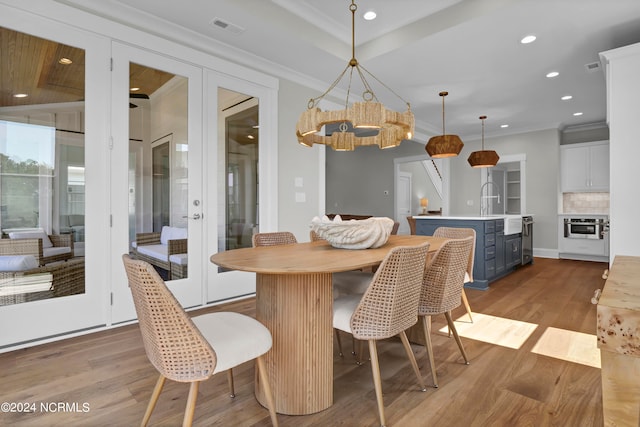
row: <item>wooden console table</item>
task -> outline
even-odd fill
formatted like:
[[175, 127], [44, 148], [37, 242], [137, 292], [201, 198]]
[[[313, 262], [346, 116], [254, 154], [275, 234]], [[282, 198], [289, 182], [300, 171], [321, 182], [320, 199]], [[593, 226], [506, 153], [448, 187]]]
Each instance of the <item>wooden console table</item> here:
[[640, 257], [616, 256], [597, 305], [597, 330], [598, 346], [601, 352], [601, 368], [604, 426], [640, 426]]

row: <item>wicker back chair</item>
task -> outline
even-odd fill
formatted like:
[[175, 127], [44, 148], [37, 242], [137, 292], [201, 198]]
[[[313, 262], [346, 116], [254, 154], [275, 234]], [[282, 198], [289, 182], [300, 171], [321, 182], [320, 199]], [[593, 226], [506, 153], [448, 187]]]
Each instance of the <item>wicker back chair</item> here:
[[264, 246], [273, 246], [287, 244], [292, 244], [297, 243], [297, 240], [293, 234], [293, 233], [286, 231], [282, 232], [273, 232], [257, 233], [253, 235], [252, 240], [253, 247]]
[[421, 245], [397, 247], [389, 252], [374, 275], [368, 288], [363, 295], [347, 295], [337, 298], [334, 302], [334, 315], [333, 324], [334, 328], [350, 333], [357, 339], [368, 341], [371, 360], [371, 365], [381, 426], [385, 424], [384, 407], [380, 374], [376, 345], [376, 341], [399, 335], [422, 390], [427, 391], [419, 370], [405, 331], [417, 323], [417, 309], [421, 291], [426, 259], [430, 243], [425, 243]]
[[407, 220], [409, 225], [411, 235], [416, 235], [416, 219], [411, 216], [407, 216]]
[[444, 314], [450, 330], [453, 334], [466, 364], [470, 364], [451, 316], [451, 311], [460, 305], [465, 272], [468, 264], [468, 260], [475, 238], [470, 236], [463, 239], [452, 239], [443, 244], [437, 253], [427, 265], [424, 274], [424, 280], [418, 310], [418, 314], [422, 321], [426, 347], [435, 388], [438, 386], [431, 340], [431, 315]]
[[309, 237], [310, 235], [310, 241], [313, 242], [321, 240], [323, 240], [314, 230], [310, 230]]
[[226, 312], [210, 313], [190, 318], [153, 267], [147, 262], [133, 259], [128, 255], [122, 255], [137, 314], [147, 357], [160, 374], [141, 424], [143, 427], [147, 424], [167, 378], [175, 381], [191, 383], [183, 423], [184, 427], [192, 424], [200, 381], [208, 379], [216, 373], [227, 370], [231, 396], [234, 396], [231, 368], [256, 358], [259, 379], [264, 388], [273, 425], [277, 425], [274, 404], [262, 355], [272, 347], [271, 333], [257, 320], [238, 313]]
[[[473, 237], [473, 243], [464, 279], [464, 283], [469, 283], [473, 282], [473, 273], [475, 253], [476, 233], [474, 229], [470, 228], [439, 227], [438, 227], [433, 234], [436, 237], [442, 237], [456, 239], [462, 239], [470, 236]], [[471, 309], [465, 292], [463, 287], [461, 295], [462, 300], [468, 315], [471, 322], [473, 322]]]

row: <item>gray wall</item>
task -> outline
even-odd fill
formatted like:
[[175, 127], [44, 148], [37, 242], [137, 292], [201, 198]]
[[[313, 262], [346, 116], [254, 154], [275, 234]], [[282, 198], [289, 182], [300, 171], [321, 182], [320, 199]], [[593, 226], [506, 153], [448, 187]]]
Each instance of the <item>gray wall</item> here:
[[[534, 215], [534, 248], [557, 251], [558, 236], [557, 234], [559, 181], [559, 132], [555, 129], [551, 129], [503, 137], [485, 138], [485, 148], [495, 150], [501, 155], [511, 155], [524, 153], [526, 157], [526, 212], [522, 213]], [[481, 169], [474, 169], [469, 166], [467, 159], [471, 152], [480, 149], [480, 141], [466, 141], [463, 150], [459, 156], [451, 160], [450, 215], [478, 215], [481, 183]], [[471, 206], [466, 205], [469, 200], [474, 204]]]
[[353, 152], [336, 152], [330, 149], [326, 150], [326, 213], [361, 214], [366, 215], [383, 216], [394, 218], [395, 201], [394, 186], [394, 158], [421, 155], [425, 154], [424, 145], [410, 141], [403, 141], [399, 146], [391, 149], [381, 150], [376, 146], [357, 147]]
[[[394, 217], [394, 187], [393, 158], [425, 154], [424, 145], [406, 141], [394, 150], [380, 150], [376, 147], [361, 147], [352, 152], [335, 152], [327, 150], [326, 200], [327, 212], [372, 215]], [[500, 155], [526, 154], [526, 182], [527, 214], [535, 215], [534, 244], [536, 250], [548, 250], [548, 255], [552, 256], [557, 253], [557, 236], [559, 176], [559, 132], [555, 129], [485, 139], [485, 148], [496, 150]], [[466, 141], [460, 156], [450, 159], [450, 215], [479, 215], [480, 169], [471, 168], [466, 160], [471, 152], [480, 149], [480, 141]], [[472, 207], [466, 204], [471, 199]], [[384, 195], [385, 190], [389, 191], [389, 195]]]

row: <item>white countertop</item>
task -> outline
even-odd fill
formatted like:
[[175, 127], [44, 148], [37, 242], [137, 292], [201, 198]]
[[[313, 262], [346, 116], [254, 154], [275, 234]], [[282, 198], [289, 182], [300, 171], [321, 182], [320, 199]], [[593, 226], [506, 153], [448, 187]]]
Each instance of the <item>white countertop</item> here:
[[453, 220], [480, 220], [485, 221], [489, 220], [512, 218], [527, 216], [531, 216], [533, 215], [522, 214], [518, 215], [508, 214], [503, 215], [498, 215], [476, 216], [449, 216], [427, 215], [417, 215], [412, 217], [415, 219], [421, 219], [436, 220], [440, 219]]

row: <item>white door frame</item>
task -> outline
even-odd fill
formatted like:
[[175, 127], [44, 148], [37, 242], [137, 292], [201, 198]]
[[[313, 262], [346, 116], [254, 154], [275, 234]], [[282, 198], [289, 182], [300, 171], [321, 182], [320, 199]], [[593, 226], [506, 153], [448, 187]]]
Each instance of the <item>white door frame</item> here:
[[42, 342], [56, 340], [55, 335], [72, 333], [90, 328], [101, 327], [108, 323], [107, 312], [107, 293], [109, 273], [108, 266], [103, 262], [109, 247], [108, 218], [108, 199], [103, 196], [107, 191], [106, 183], [107, 165], [104, 160], [108, 152], [108, 127], [109, 103], [109, 87], [103, 83], [109, 80], [108, 55], [110, 42], [106, 38], [8, 7], [4, 7], [0, 16], [0, 25], [25, 33], [84, 49], [85, 53], [85, 183], [86, 187], [85, 202], [85, 293], [76, 295], [0, 307], [0, 324], [5, 325], [0, 336], [0, 351], [34, 345], [29, 341], [38, 340]]
[[[189, 269], [188, 278], [168, 281], [167, 284], [183, 307], [200, 306], [203, 302], [202, 267], [205, 256], [203, 250], [203, 233], [206, 217], [196, 220], [191, 219], [196, 214], [203, 215], [202, 164], [203, 155], [202, 122], [203, 84], [202, 79], [202, 69], [182, 61], [157, 54], [147, 50], [122, 44], [114, 41], [112, 47], [113, 61], [112, 84], [112, 129], [113, 147], [111, 153], [111, 178], [112, 248], [110, 255], [113, 277], [112, 282], [112, 298], [111, 323], [116, 324], [137, 318], [121, 257], [122, 253], [129, 253], [128, 177], [129, 135], [129, 63], [133, 62], [188, 78], [188, 126], [187, 133], [189, 154], [188, 159], [188, 239]], [[193, 203], [196, 199], [200, 202], [197, 207]]]
[[278, 186], [277, 173], [278, 167], [277, 92], [275, 88], [260, 85], [211, 70], [206, 70], [205, 74], [206, 98], [204, 116], [206, 125], [204, 154], [205, 164], [214, 166], [204, 168], [203, 177], [208, 184], [206, 191], [208, 201], [205, 215], [208, 216], [206, 235], [206, 261], [204, 266], [206, 281], [205, 298], [206, 304], [254, 294], [255, 290], [255, 273], [236, 271], [228, 271], [220, 272], [217, 266], [208, 261], [209, 256], [218, 252], [219, 223], [218, 204], [224, 202], [224, 185], [219, 185], [217, 175], [217, 167], [219, 163], [218, 88], [223, 88], [258, 98], [259, 123], [258, 170], [259, 179], [258, 206], [259, 204], [258, 221], [261, 231], [278, 231]]

